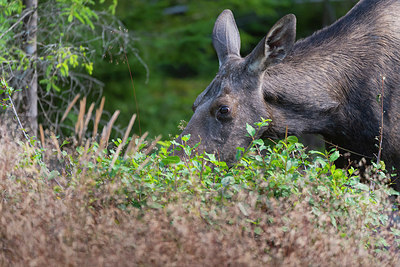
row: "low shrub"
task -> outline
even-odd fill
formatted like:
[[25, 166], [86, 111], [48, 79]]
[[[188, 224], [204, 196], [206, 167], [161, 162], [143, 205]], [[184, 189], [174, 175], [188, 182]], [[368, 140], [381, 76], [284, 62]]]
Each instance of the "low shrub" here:
[[[117, 266], [148, 265], [162, 266], [223, 265], [269, 266], [282, 265], [292, 266], [305, 265], [341, 266], [368, 265], [397, 265], [399, 261], [398, 251], [400, 239], [397, 208], [389, 198], [397, 193], [378, 181], [374, 182], [374, 187], [361, 183], [356, 169], [337, 169], [334, 162], [341, 155], [335, 150], [325, 152], [307, 151], [295, 136], [268, 143], [254, 138], [251, 147], [238, 150], [238, 162], [233, 168], [217, 160], [217, 156], [205, 153], [198, 156], [196, 149], [183, 145], [177, 146], [185, 151], [186, 159], [182, 160], [168, 152], [171, 141], [147, 141], [142, 137], [115, 140], [109, 144], [96, 141], [92, 138], [78, 142], [73, 140], [60, 142], [51, 132], [42, 142], [13, 137], [2, 127], [0, 150], [0, 266], [26, 265], [37, 266], [50, 265]], [[369, 169], [370, 177], [386, 178], [382, 164]], [[254, 137], [259, 124], [247, 128], [250, 137]]]

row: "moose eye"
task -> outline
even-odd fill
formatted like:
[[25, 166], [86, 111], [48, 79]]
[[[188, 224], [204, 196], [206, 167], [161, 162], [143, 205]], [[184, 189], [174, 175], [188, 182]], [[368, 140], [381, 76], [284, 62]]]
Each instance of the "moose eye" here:
[[226, 105], [222, 105], [218, 108], [216, 116], [218, 120], [223, 121], [225, 121], [231, 119], [231, 108], [228, 106]]
[[230, 108], [228, 106], [224, 105], [219, 108], [219, 113], [225, 115], [229, 113], [230, 112]]
[[210, 108], [210, 115], [216, 119], [221, 122], [227, 122], [233, 119], [234, 109], [229, 105], [225, 105], [225, 103], [217, 102]]

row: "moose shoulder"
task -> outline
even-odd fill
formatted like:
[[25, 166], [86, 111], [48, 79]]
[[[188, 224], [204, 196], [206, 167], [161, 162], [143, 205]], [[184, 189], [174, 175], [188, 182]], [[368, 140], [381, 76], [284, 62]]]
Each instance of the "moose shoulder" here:
[[346, 15], [331, 25], [302, 40], [295, 42], [296, 28], [296, 17], [291, 14], [284, 17], [276, 23], [248, 56], [240, 57], [240, 36], [231, 11], [227, 10], [223, 11], [215, 22], [213, 33], [213, 44], [218, 56], [220, 67], [215, 79], [197, 98], [193, 106], [194, 114], [181, 135], [191, 134], [190, 145], [200, 142], [199, 150], [211, 153], [217, 152], [220, 158], [229, 163], [234, 163], [237, 147], [247, 147], [250, 141], [246, 134], [246, 123], [252, 124], [260, 121], [261, 117], [271, 119], [270, 125], [258, 133], [262, 137], [283, 137], [287, 128], [288, 134], [295, 135], [306, 133], [321, 134], [327, 141], [360, 155], [372, 157], [378, 153], [377, 140], [382, 122], [381, 101], [383, 101], [383, 149], [382, 159], [390, 166], [400, 168], [400, 0], [362, 0]]

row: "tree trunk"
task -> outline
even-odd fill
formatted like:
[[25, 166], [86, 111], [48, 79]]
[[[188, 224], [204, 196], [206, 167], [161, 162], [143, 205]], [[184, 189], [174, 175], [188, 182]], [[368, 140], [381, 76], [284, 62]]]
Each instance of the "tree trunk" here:
[[37, 26], [37, 10], [38, 0], [23, 0], [24, 4], [27, 10], [32, 10], [34, 11], [25, 21], [26, 38], [25, 41], [24, 50], [31, 62], [30, 67], [31, 68], [30, 75], [27, 75], [25, 79], [26, 79], [28, 85], [26, 115], [26, 122], [27, 126], [31, 131], [33, 135], [37, 135], [38, 125], [38, 95], [37, 91], [38, 87], [38, 82], [36, 66], [35, 66], [37, 59], [37, 42], [36, 38]]

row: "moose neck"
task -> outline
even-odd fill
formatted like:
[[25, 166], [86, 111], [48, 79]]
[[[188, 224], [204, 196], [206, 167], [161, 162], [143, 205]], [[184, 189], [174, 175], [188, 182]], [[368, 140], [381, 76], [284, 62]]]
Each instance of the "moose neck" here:
[[[373, 118], [371, 122], [365, 123], [363, 113], [371, 111], [369, 118], [373, 117], [371, 110], [377, 105], [376, 97], [379, 93], [379, 74], [383, 69], [381, 62], [376, 60], [385, 59], [380, 56], [382, 48], [376, 43], [385, 43], [385, 37], [376, 25], [378, 18], [369, 15], [373, 13], [364, 6], [369, 1], [364, 1], [361, 5], [359, 4], [344, 17], [332, 25], [303, 40], [298, 41], [291, 52], [282, 62], [267, 69], [264, 75], [263, 84], [264, 97], [267, 103], [271, 103], [276, 122], [283, 127], [276, 130], [280, 136], [287, 126], [289, 134], [314, 133], [335, 138], [338, 133], [341, 137], [354, 134], [349, 131], [357, 131], [353, 124], [371, 130], [366, 132], [375, 133], [380, 125]], [[375, 137], [371, 135], [360, 138], [368, 140]], [[349, 120], [348, 115], [361, 114]], [[368, 91], [363, 89], [367, 87], [377, 89]], [[364, 14], [358, 11], [364, 7]], [[364, 98], [369, 101], [359, 101]], [[357, 24], [356, 21], [363, 21]]]

